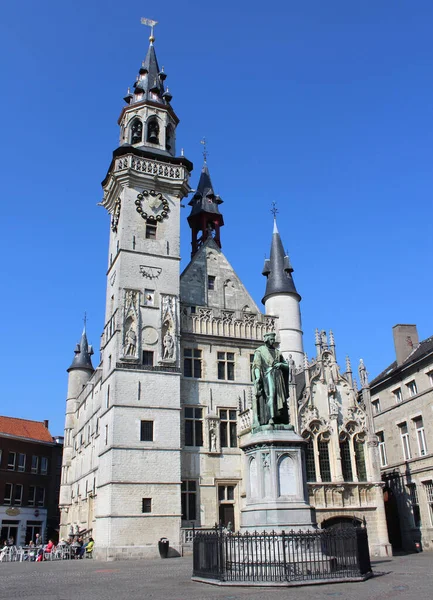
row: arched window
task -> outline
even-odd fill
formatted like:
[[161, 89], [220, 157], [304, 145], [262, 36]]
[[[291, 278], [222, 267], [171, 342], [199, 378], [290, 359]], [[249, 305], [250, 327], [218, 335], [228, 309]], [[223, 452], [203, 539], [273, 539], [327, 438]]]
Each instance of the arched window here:
[[343, 477], [344, 481], [353, 481], [352, 464], [351, 465], [350, 446], [349, 441], [346, 437], [340, 440], [340, 451], [342, 470]]
[[357, 475], [359, 481], [366, 481], [367, 479], [366, 468], [365, 463], [364, 442], [354, 439], [354, 447], [356, 463]]
[[169, 151], [173, 148], [173, 129], [171, 125], [169, 124], [166, 128], [166, 150]]
[[158, 121], [156, 117], [151, 117], [153, 118], [150, 118], [147, 124], [147, 142], [155, 144], [159, 144], [159, 126]]
[[131, 125], [131, 144], [136, 144], [142, 142], [143, 132], [143, 127], [142, 123], [140, 119], [136, 118], [137, 119], [134, 119]]
[[315, 466], [314, 447], [314, 443], [312, 438], [310, 438], [305, 448], [306, 464], [307, 482], [316, 482], [316, 470]]
[[319, 460], [320, 472], [321, 478], [323, 482], [327, 482], [331, 481], [331, 475], [329, 453], [329, 442], [321, 440], [318, 442]]

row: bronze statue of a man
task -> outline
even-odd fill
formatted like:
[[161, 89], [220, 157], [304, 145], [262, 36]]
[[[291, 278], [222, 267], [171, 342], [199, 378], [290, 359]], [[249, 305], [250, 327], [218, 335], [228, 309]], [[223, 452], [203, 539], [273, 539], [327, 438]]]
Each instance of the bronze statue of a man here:
[[255, 352], [252, 367], [252, 379], [254, 383], [255, 393], [255, 401], [253, 405], [253, 413], [254, 425], [279, 424], [289, 424], [289, 416], [287, 404], [287, 400], [289, 393], [289, 366], [283, 356], [274, 345], [276, 336], [275, 333], [269, 333], [264, 336], [264, 344], [259, 347]]

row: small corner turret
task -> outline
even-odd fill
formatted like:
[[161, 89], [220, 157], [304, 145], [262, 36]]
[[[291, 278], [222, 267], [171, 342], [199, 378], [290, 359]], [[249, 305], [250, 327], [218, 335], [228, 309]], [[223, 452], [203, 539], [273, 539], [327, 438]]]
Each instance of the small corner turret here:
[[266, 314], [278, 316], [280, 344], [280, 349], [286, 359], [291, 353], [297, 367], [302, 367], [304, 360], [300, 306], [301, 297], [297, 291], [292, 276], [293, 268], [289, 258], [284, 249], [277, 226], [276, 217], [277, 210], [274, 203], [272, 210], [274, 217], [274, 222], [270, 258], [266, 259], [262, 273], [267, 279], [265, 294], [261, 302], [265, 305]]
[[223, 215], [219, 212], [219, 207], [223, 202], [219, 195], [214, 193], [209, 171], [205, 158], [197, 189], [189, 203], [191, 207], [191, 212], [188, 218], [188, 222], [192, 231], [192, 249], [191, 256], [194, 256], [198, 250], [209, 238], [213, 238], [219, 248], [221, 248], [220, 229], [224, 224]]
[[93, 350], [92, 346], [88, 344], [86, 330], [84, 327], [82, 334], [80, 342], [76, 346], [74, 351], [75, 355], [71, 365], [67, 370], [69, 372], [76, 369], [90, 371], [90, 374], [94, 372], [94, 369], [92, 364], [91, 357], [93, 354]]

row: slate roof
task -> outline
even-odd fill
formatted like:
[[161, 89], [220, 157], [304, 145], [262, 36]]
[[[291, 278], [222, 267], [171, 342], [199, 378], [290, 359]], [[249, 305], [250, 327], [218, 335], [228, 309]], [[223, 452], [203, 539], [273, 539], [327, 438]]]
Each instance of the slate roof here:
[[270, 259], [266, 259], [262, 273], [267, 279], [266, 289], [262, 302], [264, 304], [269, 296], [276, 294], [295, 294], [300, 301], [301, 298], [296, 289], [292, 275], [293, 269], [290, 262], [289, 257], [285, 254], [282, 242], [275, 221], [274, 222], [274, 227], [271, 246]]
[[215, 195], [213, 188], [209, 171], [207, 164], [205, 163], [202, 169], [197, 189], [189, 204], [192, 208], [189, 217], [193, 216], [202, 212], [211, 213], [220, 215], [219, 206], [224, 201], [217, 195]]
[[4, 434], [27, 439], [46, 442], [54, 442], [53, 438], [43, 422], [34, 421], [11, 417], [0, 416], [0, 434]]
[[433, 336], [432, 336], [420, 342], [416, 348], [411, 352], [404, 362], [397, 366], [397, 361], [393, 361], [389, 366], [372, 380], [369, 385], [372, 387], [380, 383], [382, 380], [390, 378], [404, 368], [433, 352]]
[[[153, 43], [151, 40], [147, 54], [139, 70], [139, 76], [133, 86], [136, 92], [142, 92], [143, 94], [139, 101], [150, 100], [158, 104], [169, 105], [172, 97], [170, 93], [164, 89], [164, 82], [166, 78], [166, 74], [161, 69], [160, 71]], [[129, 93], [124, 99], [129, 105], [133, 100], [133, 94]]]
[[80, 343], [76, 345], [75, 352], [75, 356], [71, 365], [67, 370], [68, 372], [74, 369], [82, 369], [91, 371], [93, 373], [94, 369], [92, 364], [91, 357], [93, 354], [93, 350], [92, 346], [88, 344], [86, 332], [84, 328], [81, 338]]

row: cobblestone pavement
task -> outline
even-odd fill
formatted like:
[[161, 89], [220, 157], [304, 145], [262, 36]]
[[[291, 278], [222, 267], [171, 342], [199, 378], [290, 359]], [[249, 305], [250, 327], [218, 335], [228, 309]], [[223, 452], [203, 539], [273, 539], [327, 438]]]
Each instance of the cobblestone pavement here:
[[422, 553], [377, 560], [372, 564], [376, 577], [364, 582], [288, 588], [221, 587], [191, 582], [192, 557], [134, 562], [128, 561], [105, 563], [94, 560], [65, 561], [36, 563], [0, 563], [0, 599], [63, 600], [233, 600], [248, 598], [254, 600], [264, 599], [269, 600], [306, 600], [336, 598], [340, 600], [433, 600], [433, 553]]

